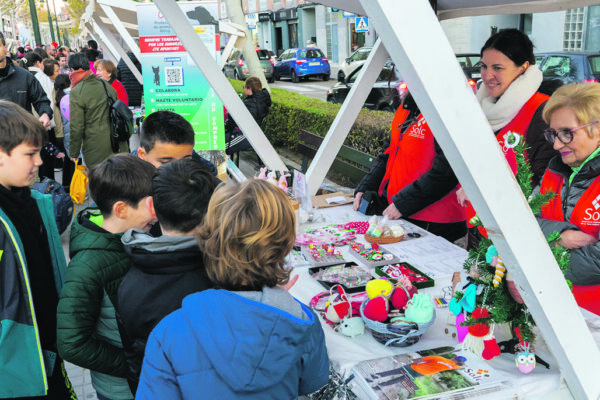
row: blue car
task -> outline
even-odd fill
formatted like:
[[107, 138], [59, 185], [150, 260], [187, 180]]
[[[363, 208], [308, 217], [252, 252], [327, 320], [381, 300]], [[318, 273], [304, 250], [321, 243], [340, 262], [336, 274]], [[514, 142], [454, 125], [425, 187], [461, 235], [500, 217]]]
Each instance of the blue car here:
[[284, 51], [277, 60], [274, 66], [274, 77], [276, 81], [283, 77], [289, 77], [295, 83], [302, 79], [306, 80], [310, 77], [319, 77], [326, 81], [330, 79], [331, 69], [328, 60], [320, 49], [312, 47], [308, 48], [294, 48]]

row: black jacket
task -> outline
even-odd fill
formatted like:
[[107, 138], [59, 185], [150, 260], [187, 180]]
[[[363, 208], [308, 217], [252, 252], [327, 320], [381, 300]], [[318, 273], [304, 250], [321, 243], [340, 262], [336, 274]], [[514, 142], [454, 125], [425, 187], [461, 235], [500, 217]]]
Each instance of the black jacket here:
[[125, 250], [132, 260], [134, 265], [125, 276], [118, 290], [118, 297], [116, 305], [118, 323], [129, 371], [127, 377], [132, 393], [136, 392], [148, 337], [156, 325], [166, 316], [181, 307], [183, 299], [188, 295], [212, 287], [205, 270], [203, 262], [203, 256], [193, 236], [163, 236], [155, 238], [139, 230], [130, 230], [123, 235], [122, 240]]
[[51, 104], [42, 86], [32, 73], [22, 68], [13, 65], [11, 61], [7, 60], [8, 66], [8, 74], [5, 76], [0, 76], [0, 99], [8, 100], [19, 105], [29, 112], [34, 108], [39, 115], [47, 114], [51, 120], [53, 115]]
[[[246, 97], [242, 100], [248, 110], [258, 124], [260, 125], [262, 121], [267, 115], [270, 107], [272, 103], [270, 94], [266, 89], [262, 89], [261, 91], [255, 94]], [[225, 132], [231, 132], [238, 126], [233, 119], [228, 113], [225, 128]]]
[[[135, 107], [140, 106], [143, 92], [143, 86], [140, 84], [123, 59], [120, 59], [117, 66], [117, 79], [122, 83], [126, 90], [129, 101], [129, 106]], [[127, 54], [139, 72], [142, 72], [140, 63], [132, 52], [128, 52]]]
[[543, 132], [549, 127], [544, 121], [542, 117], [543, 110], [546, 103], [545, 101], [537, 109], [533, 116], [527, 131], [525, 140], [528, 147], [527, 156], [533, 175], [531, 185], [533, 189], [539, 184], [548, 165], [551, 159], [559, 154], [553, 149], [553, 145], [545, 140]]
[[[432, 168], [412, 183], [404, 188], [392, 197], [393, 203], [402, 215], [408, 217], [427, 207], [443, 198], [456, 187], [458, 181], [441, 148], [434, 139], [435, 153]], [[383, 153], [390, 145], [387, 144], [377, 158], [370, 171], [361, 181], [354, 192], [377, 191], [385, 175], [388, 155]]]
[[[585, 164], [569, 184], [569, 178], [573, 172], [571, 168], [563, 163], [561, 157], [557, 156], [550, 161], [548, 170], [563, 176], [564, 182], [561, 194], [564, 221], [555, 221], [541, 218], [540, 215], [536, 215], [539, 226], [546, 237], [555, 232], [561, 233], [567, 230], [580, 230], [579, 227], [569, 222], [575, 206], [585, 192], [600, 174], [600, 156], [597, 156]], [[576, 285], [600, 285], [600, 241], [595, 244], [570, 250], [570, 266], [566, 274], [566, 278]]]

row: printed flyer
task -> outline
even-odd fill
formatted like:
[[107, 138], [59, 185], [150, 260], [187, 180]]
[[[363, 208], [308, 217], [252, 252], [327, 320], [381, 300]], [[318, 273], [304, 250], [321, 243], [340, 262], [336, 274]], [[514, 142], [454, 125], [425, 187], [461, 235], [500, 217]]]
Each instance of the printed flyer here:
[[466, 351], [449, 346], [360, 362], [352, 371], [355, 375], [354, 383], [372, 399], [392, 399], [396, 400], [417, 399], [461, 399], [498, 391], [507, 383], [505, 377], [499, 372], [494, 370], [483, 360]]
[[[167, 21], [154, 4], [140, 4], [137, 8], [145, 105], [147, 114], [160, 110], [168, 110], [180, 114], [191, 123], [195, 133], [195, 151], [214, 150], [224, 150], [224, 119], [223, 104], [185, 49]], [[215, 60], [219, 61], [218, 5], [216, 1], [177, 2]]]

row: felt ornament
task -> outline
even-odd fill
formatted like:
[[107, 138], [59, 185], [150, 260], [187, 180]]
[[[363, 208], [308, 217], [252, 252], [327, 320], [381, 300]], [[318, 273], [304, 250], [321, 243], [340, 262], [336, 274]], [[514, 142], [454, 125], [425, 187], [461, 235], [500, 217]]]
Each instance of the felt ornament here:
[[388, 318], [388, 314], [389, 308], [387, 299], [383, 296], [378, 296], [368, 301], [365, 306], [363, 312], [365, 317], [371, 320], [382, 322]]
[[530, 342], [523, 342], [524, 351], [517, 353], [515, 361], [518, 368], [522, 373], [526, 374], [530, 373], [534, 369], [536, 365], [536, 361], [535, 354], [529, 351], [530, 347]]
[[382, 295], [387, 298], [391, 295], [393, 288], [392, 284], [389, 280], [380, 278], [378, 279], [374, 279], [366, 283], [366, 291], [370, 299], [373, 299], [377, 297]]
[[408, 288], [402, 285], [398, 285], [395, 289], [390, 299], [394, 308], [401, 310], [405, 308], [409, 300], [417, 293], [418, 293], [418, 289], [414, 285], [410, 284]]
[[281, 170], [280, 172], [280, 176], [278, 184], [279, 187], [287, 193], [288, 189], [287, 178], [291, 176], [290, 174], [285, 174], [285, 171]]
[[260, 168], [260, 172], [258, 176], [257, 175], [257, 179], [266, 180], [267, 178], [267, 172], [268, 168], [266, 167], [262, 167], [264, 168]]
[[365, 326], [364, 321], [359, 317], [353, 317], [349, 318], [342, 320], [338, 327], [339, 332], [346, 336], [351, 337], [355, 337], [364, 334]]
[[472, 312], [475, 308], [476, 296], [477, 286], [471, 283], [466, 289], [463, 296], [460, 300], [456, 300], [456, 296], [452, 298], [449, 304], [449, 308], [452, 313], [457, 316], [461, 313], [463, 309], [468, 312]]
[[464, 313], [460, 313], [456, 318], [456, 320], [457, 338], [459, 343], [462, 343], [465, 339], [468, 333], [468, 327], [460, 325], [464, 322], [466, 317]]
[[486, 255], [486, 260], [491, 266], [495, 267], [495, 274], [492, 280], [493, 287], [498, 287], [504, 276], [506, 272], [506, 269], [502, 260], [498, 255], [497, 249], [493, 245], [488, 248]]
[[[468, 330], [469, 334], [476, 337], [485, 337], [491, 331], [487, 323], [481, 323], [477, 324], [469, 325]], [[484, 308], [476, 308], [472, 313], [472, 318], [476, 320], [480, 318], [485, 318], [489, 317], [489, 312]]]
[[497, 343], [495, 338], [493, 338], [488, 340], [484, 340], [484, 349], [482, 353], [482, 357], [486, 360], [490, 360], [500, 355], [501, 351]]
[[[325, 312], [325, 318], [330, 321], [334, 323], [338, 323], [347, 316], [351, 316], [352, 310], [351, 305], [345, 292], [340, 285], [334, 285], [330, 290], [330, 298], [326, 305]], [[334, 295], [333, 290], [337, 289], [338, 293]]]

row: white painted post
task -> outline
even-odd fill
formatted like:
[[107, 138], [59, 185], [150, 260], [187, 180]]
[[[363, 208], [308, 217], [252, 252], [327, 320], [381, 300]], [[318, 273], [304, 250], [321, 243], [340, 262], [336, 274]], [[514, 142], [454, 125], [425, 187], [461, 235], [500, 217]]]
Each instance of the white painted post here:
[[369, 55], [347, 97], [339, 111], [308, 169], [306, 176], [309, 191], [313, 196], [317, 192], [342, 145], [359, 113], [385, 62], [389, 55], [379, 38], [373, 49]]
[[219, 68], [216, 62], [210, 54], [182, 11], [174, 0], [155, 0], [154, 2], [169, 23], [196, 64], [224, 104], [230, 114], [242, 129], [253, 147], [265, 164], [272, 170], [287, 170], [287, 168], [263, 133], [258, 125]]
[[550, 349], [558, 362], [571, 393], [576, 399], [597, 399], [600, 394], [600, 381], [596, 367], [600, 356], [598, 347], [593, 339], [519, 187], [470, 88], [434, 13], [427, 0], [414, 0], [403, 2], [400, 8], [396, 0], [360, 0], [367, 14], [376, 24], [378, 32], [390, 54], [400, 69], [445, 154], [518, 285], [524, 288], [523, 296]]

